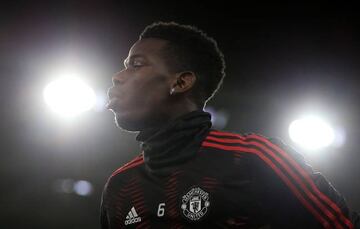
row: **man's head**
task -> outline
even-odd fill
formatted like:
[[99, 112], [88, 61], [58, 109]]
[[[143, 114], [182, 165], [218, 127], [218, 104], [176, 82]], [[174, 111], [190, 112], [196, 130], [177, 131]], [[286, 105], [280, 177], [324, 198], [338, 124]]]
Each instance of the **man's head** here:
[[170, 23], [159, 22], [146, 27], [139, 39], [131, 48], [128, 56], [124, 62], [125, 68], [116, 74], [113, 78], [113, 87], [108, 90], [110, 99], [109, 108], [114, 111], [117, 125], [125, 130], [136, 131], [159, 126], [180, 115], [194, 110], [203, 108], [208, 100], [213, 96], [223, 82], [225, 65], [222, 53], [218, 48], [216, 42], [201, 31], [194, 27]]

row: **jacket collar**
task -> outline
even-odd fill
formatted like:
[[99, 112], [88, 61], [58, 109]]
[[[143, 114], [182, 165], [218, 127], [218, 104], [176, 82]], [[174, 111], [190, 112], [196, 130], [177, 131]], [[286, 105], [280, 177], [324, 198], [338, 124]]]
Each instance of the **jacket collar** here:
[[196, 110], [179, 117], [170, 123], [160, 128], [155, 128], [142, 131], [137, 135], [136, 140], [141, 142], [141, 147], [144, 154], [144, 161], [147, 168], [151, 171], [180, 164], [194, 157], [201, 145], [201, 143], [208, 133], [211, 127], [211, 115], [208, 113], [201, 110]]

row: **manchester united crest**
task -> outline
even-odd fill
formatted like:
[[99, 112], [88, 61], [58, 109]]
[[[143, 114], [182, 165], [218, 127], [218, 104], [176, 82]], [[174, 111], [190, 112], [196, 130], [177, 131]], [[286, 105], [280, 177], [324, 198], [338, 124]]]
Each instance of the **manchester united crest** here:
[[207, 212], [208, 208], [210, 204], [209, 199], [209, 194], [200, 188], [198, 187], [194, 187], [187, 193], [182, 197], [182, 203], [181, 207], [183, 211], [184, 216], [189, 219], [193, 221], [196, 221], [202, 218]]

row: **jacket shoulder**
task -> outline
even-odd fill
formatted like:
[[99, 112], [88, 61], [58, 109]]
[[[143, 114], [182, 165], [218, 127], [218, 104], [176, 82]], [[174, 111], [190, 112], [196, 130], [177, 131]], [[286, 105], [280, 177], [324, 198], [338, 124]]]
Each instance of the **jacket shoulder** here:
[[109, 178], [109, 180], [115, 176], [126, 171], [139, 166], [140, 165], [144, 163], [143, 154], [140, 154], [140, 155], [136, 157], [124, 165], [114, 171]]
[[227, 131], [223, 131], [211, 129], [208, 134], [202, 143], [202, 147], [215, 149], [219, 150], [237, 152], [249, 153], [253, 152], [254, 138], [261, 138], [268, 139], [258, 134], [250, 133], [243, 134]]
[[273, 138], [265, 136], [260, 134], [254, 133], [247, 133], [243, 134], [232, 132], [227, 131], [211, 130], [204, 140], [202, 144], [203, 147], [215, 148], [230, 151], [248, 153], [255, 154], [260, 151], [262, 152], [268, 149], [275, 150], [282, 150], [294, 157], [300, 160], [303, 159], [302, 155], [297, 152], [291, 147], [282, 142], [279, 138]]

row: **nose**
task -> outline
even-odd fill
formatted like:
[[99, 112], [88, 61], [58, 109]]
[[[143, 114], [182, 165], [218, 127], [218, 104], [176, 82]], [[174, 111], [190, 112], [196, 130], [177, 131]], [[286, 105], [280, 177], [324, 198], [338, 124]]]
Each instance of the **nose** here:
[[117, 85], [122, 84], [124, 81], [124, 73], [123, 75], [124, 70], [122, 70], [120, 71], [115, 74], [114, 75], [112, 78], [112, 82], [114, 86]]

